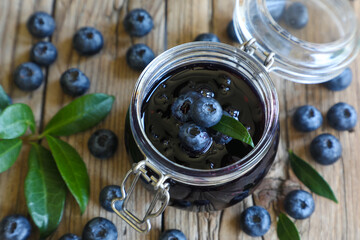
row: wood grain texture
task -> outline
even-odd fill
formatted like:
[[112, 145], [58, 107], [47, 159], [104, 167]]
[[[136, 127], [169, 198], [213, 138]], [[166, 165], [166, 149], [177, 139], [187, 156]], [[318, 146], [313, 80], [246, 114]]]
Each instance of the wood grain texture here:
[[[90, 201], [85, 213], [81, 216], [79, 208], [72, 196], [68, 194], [64, 216], [59, 228], [49, 239], [58, 239], [61, 235], [70, 232], [80, 235], [87, 221], [98, 216], [107, 218], [116, 224], [120, 240], [151, 239], [157, 240], [161, 231], [173, 228], [181, 229], [190, 240], [225, 240], [276, 239], [276, 213], [283, 211], [282, 201], [286, 193], [293, 189], [307, 188], [300, 184], [290, 169], [287, 158], [287, 150], [291, 149], [317, 169], [330, 184], [339, 200], [339, 205], [314, 195], [316, 210], [310, 219], [295, 222], [303, 239], [359, 239], [360, 227], [358, 202], [360, 198], [360, 188], [358, 182], [360, 146], [359, 123], [353, 132], [338, 132], [330, 128], [326, 120], [321, 128], [313, 132], [305, 134], [297, 131], [292, 127], [291, 118], [297, 106], [308, 104], [316, 105], [325, 117], [328, 108], [339, 101], [348, 102], [360, 112], [360, 83], [359, 56], [351, 66], [354, 77], [352, 85], [343, 92], [330, 92], [320, 85], [301, 85], [273, 77], [279, 95], [281, 132], [279, 150], [275, 161], [268, 175], [254, 194], [235, 206], [215, 213], [192, 213], [169, 207], [162, 216], [152, 221], [153, 229], [147, 236], [138, 234], [113, 214], [105, 211], [100, 207], [98, 198], [101, 189], [110, 184], [120, 184], [130, 166], [123, 141], [125, 115], [130, 101], [131, 93], [139, 73], [129, 69], [126, 63], [125, 56], [127, 49], [134, 43], [144, 43], [150, 46], [157, 55], [169, 48], [193, 40], [199, 33], [212, 32], [217, 34], [222, 42], [237, 45], [226, 36], [226, 27], [232, 16], [235, 0], [106, 0], [102, 1], [88, 0], [25, 0], [0, 1], [0, 73], [0, 83], [16, 102], [28, 103], [34, 111], [38, 127], [42, 128], [61, 107], [73, 100], [62, 92], [59, 82], [60, 75], [68, 68], [76, 67], [83, 71], [91, 80], [90, 92], [103, 92], [117, 97], [111, 114], [97, 127], [85, 132], [64, 139], [77, 149], [87, 165], [91, 181], [91, 190]], [[53, 14], [58, 25], [51, 40], [58, 49], [59, 53], [58, 59], [49, 69], [45, 69], [47, 83], [32, 93], [24, 93], [17, 89], [12, 82], [11, 73], [17, 65], [28, 60], [31, 45], [38, 41], [30, 36], [24, 24], [31, 13], [39, 9]], [[23, 190], [23, 184], [27, 170], [27, 157], [28, 148], [24, 148], [20, 157], [11, 169], [0, 174], [0, 219], [12, 213], [19, 213], [28, 216]], [[333, 134], [341, 141], [343, 148], [343, 157], [332, 166], [321, 166], [312, 160], [309, 151], [309, 144], [314, 137], [325, 132]], [[263, 238], [252, 238], [243, 233], [239, 226], [239, 217], [243, 209], [255, 204], [267, 208], [271, 214], [272, 224], [270, 231]], [[118, 134], [120, 142], [116, 155], [111, 159], [102, 161], [91, 156], [87, 148], [87, 139], [98, 128], [109, 128]], [[92, 26], [97, 28], [104, 34], [105, 46], [101, 53], [92, 57], [80, 57], [72, 47], [72, 36], [81, 26]], [[146, 9], [154, 19], [154, 28], [148, 36], [141, 38], [132, 38], [125, 32], [122, 23], [127, 12], [138, 7]], [[152, 197], [145, 189], [136, 189], [133, 207], [143, 212]], [[360, 2], [355, 0], [352, 4], [360, 17]], [[36, 230], [30, 239], [38, 239], [38, 234]]]

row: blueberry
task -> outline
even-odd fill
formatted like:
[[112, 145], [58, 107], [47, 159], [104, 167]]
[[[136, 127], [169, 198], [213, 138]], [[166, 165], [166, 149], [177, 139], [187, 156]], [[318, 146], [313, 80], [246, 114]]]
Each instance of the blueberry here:
[[30, 223], [27, 218], [21, 215], [15, 214], [14, 215], [10, 215], [4, 218], [0, 223], [0, 239], [3, 240], [24, 240], [29, 238], [31, 233], [31, 227]]
[[329, 81], [324, 83], [323, 85], [328, 89], [334, 91], [340, 91], [345, 89], [351, 84], [353, 75], [351, 70], [350, 68], [346, 68], [340, 75]]
[[234, 23], [232, 19], [228, 24], [227, 27], [227, 34], [230, 39], [235, 42], [238, 42], [239, 44], [239, 38], [238, 40], [234, 27]]
[[190, 115], [193, 121], [198, 125], [204, 127], [210, 127], [216, 125], [221, 119], [223, 112], [222, 108], [218, 101], [217, 101], [213, 98], [202, 97], [200, 98], [194, 102], [192, 107], [190, 110]]
[[99, 129], [93, 133], [89, 139], [88, 144], [89, 151], [90, 151], [92, 155], [98, 158], [103, 159], [109, 158], [113, 156], [118, 146], [118, 139], [114, 132], [110, 130], [104, 129]]
[[[121, 191], [121, 187], [116, 185], [108, 185], [101, 190], [99, 199], [100, 203], [101, 206], [106, 210], [112, 212], [114, 212], [111, 206], [111, 203], [113, 199], [122, 197]], [[120, 210], [122, 207], [122, 203], [121, 201], [117, 201], [115, 205], [116, 209]]]
[[[229, 143], [232, 139], [232, 137], [230, 137], [222, 133], [212, 129], [208, 129], [208, 131], [210, 135], [217, 144], [225, 144]], [[224, 111], [223, 110], [223, 115], [225, 115], [231, 117], [231, 116], [228, 112]]]
[[330, 134], [322, 134], [313, 139], [313, 140], [310, 145], [310, 152], [312, 156], [315, 160], [317, 162], [324, 165], [329, 165], [335, 162], [341, 157], [342, 153], [342, 147], [340, 141], [334, 136]]
[[30, 55], [31, 60], [41, 66], [48, 66], [55, 62], [55, 61], [57, 57], [57, 50], [55, 46], [50, 42], [39, 42], [33, 46], [31, 50]]
[[301, 190], [294, 190], [287, 194], [285, 198], [284, 203], [284, 207], [287, 214], [292, 217], [296, 219], [304, 219], [310, 217], [312, 213], [313, 213], [315, 208], [315, 204], [313, 198], [311, 194], [305, 191]]
[[306, 26], [308, 22], [309, 18], [308, 11], [307, 7], [303, 4], [299, 2], [294, 2], [285, 10], [284, 17], [285, 23], [289, 26], [296, 29], [300, 29]]
[[309, 132], [317, 129], [322, 125], [323, 119], [321, 113], [318, 109], [313, 106], [309, 105], [305, 105], [298, 108], [297, 109], [293, 117], [293, 124], [296, 129], [303, 132]]
[[90, 86], [90, 82], [88, 78], [83, 72], [78, 69], [74, 68], [71, 68], [64, 72], [61, 76], [60, 80], [60, 84], [64, 92], [69, 95], [75, 97], [82, 95], [88, 90]]
[[327, 118], [329, 125], [335, 129], [340, 131], [351, 130], [354, 128], [357, 122], [357, 113], [355, 109], [350, 105], [346, 103], [340, 102], [331, 107], [328, 112], [327, 114]]
[[59, 240], [80, 240], [82, 239], [78, 236], [74, 234], [68, 233], [66, 234], [62, 236], [61, 236]]
[[252, 206], [243, 211], [241, 215], [240, 222], [242, 230], [247, 234], [255, 237], [262, 236], [269, 230], [271, 223], [271, 219], [269, 214], [267, 210], [262, 207], [256, 206]]
[[27, 22], [27, 27], [29, 31], [34, 37], [41, 38], [47, 37], [52, 35], [55, 29], [56, 24], [52, 16], [47, 13], [43, 12], [37, 12], [30, 16], [30, 17]]
[[182, 122], [186, 122], [191, 120], [190, 114], [190, 110], [192, 106], [193, 103], [202, 96], [200, 93], [196, 92], [189, 92], [187, 93], [179, 96], [174, 102], [171, 107], [172, 113], [175, 118]]
[[214, 34], [212, 33], [205, 33], [198, 35], [195, 39], [194, 41], [205, 41], [216, 42], [220, 42], [219, 38]]
[[96, 29], [92, 27], [83, 27], [76, 32], [73, 38], [73, 45], [74, 47], [78, 52], [79, 53], [83, 55], [93, 55], [97, 53], [102, 49], [104, 44], [104, 40], [102, 35], [101, 32]]
[[266, 0], [266, 5], [268, 9], [268, 10], [272, 17], [275, 21], [279, 21], [282, 17], [286, 6], [286, 0]]
[[107, 219], [100, 217], [96, 217], [89, 221], [85, 226], [83, 230], [82, 238], [85, 240], [117, 240], [118, 234], [116, 227], [112, 222]]
[[209, 147], [212, 143], [212, 140], [204, 128], [198, 126], [193, 123], [186, 123], [180, 127], [179, 134], [179, 138], [181, 142], [183, 147], [187, 150], [194, 153], [198, 153], [205, 152]]
[[126, 54], [126, 56], [127, 64], [133, 69], [137, 71], [141, 71], [145, 69], [145, 68], [155, 57], [155, 55], [153, 51], [147, 45], [143, 44], [136, 44], [129, 48]]
[[154, 25], [153, 20], [151, 16], [146, 10], [142, 9], [134, 9], [127, 14], [123, 22], [125, 30], [130, 36], [135, 37], [142, 37], [148, 34], [152, 29]]
[[171, 230], [167, 230], [163, 232], [162, 232], [159, 238], [159, 240], [185, 240], [187, 239], [183, 232], [179, 230], [175, 229], [169, 229]]
[[14, 77], [14, 81], [18, 88], [24, 91], [31, 91], [35, 90], [40, 87], [44, 79], [43, 73], [41, 69], [37, 64], [31, 62], [27, 62], [20, 65], [15, 69], [13, 77]]

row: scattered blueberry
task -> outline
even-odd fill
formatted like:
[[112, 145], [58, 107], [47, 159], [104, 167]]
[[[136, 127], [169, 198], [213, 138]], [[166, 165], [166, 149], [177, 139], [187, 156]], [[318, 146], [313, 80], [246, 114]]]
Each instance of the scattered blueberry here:
[[331, 107], [328, 112], [327, 115], [327, 119], [330, 126], [337, 130], [341, 131], [348, 130], [352, 130], [355, 126], [357, 122], [357, 113], [355, 109], [350, 105], [346, 103], [340, 102]]
[[92, 134], [88, 142], [88, 148], [92, 155], [98, 158], [103, 159], [109, 158], [113, 156], [118, 146], [118, 139], [115, 133], [110, 130], [104, 129], [99, 129]]
[[202, 96], [200, 93], [196, 92], [189, 92], [187, 93], [182, 95], [178, 97], [172, 105], [171, 108], [173, 116], [177, 119], [182, 122], [186, 122], [190, 120], [191, 120], [190, 114], [190, 110], [192, 106], [193, 103]]
[[4, 218], [0, 223], [0, 239], [3, 240], [25, 240], [29, 238], [31, 233], [31, 227], [30, 223], [27, 218], [21, 215], [15, 214], [14, 215], [10, 215]]
[[318, 109], [313, 106], [309, 105], [305, 105], [298, 108], [297, 109], [293, 117], [293, 124], [296, 129], [303, 132], [309, 132], [317, 129], [322, 125], [323, 119], [321, 113]]
[[55, 29], [56, 24], [52, 16], [47, 13], [43, 12], [37, 12], [30, 16], [30, 17], [27, 22], [27, 27], [29, 31], [34, 37], [41, 38], [51, 36]]
[[219, 38], [214, 34], [212, 33], [205, 33], [198, 35], [195, 39], [194, 41], [205, 41], [216, 42], [220, 42]]
[[[114, 212], [111, 206], [111, 203], [113, 199], [122, 197], [121, 191], [121, 187], [116, 185], [108, 185], [101, 190], [99, 199], [100, 203], [101, 206], [106, 210], [112, 212]], [[122, 207], [122, 203], [121, 201], [117, 201], [115, 205], [116, 209], [120, 210]]]
[[190, 115], [193, 121], [198, 125], [204, 127], [210, 127], [216, 125], [221, 119], [223, 112], [222, 108], [218, 101], [217, 101], [213, 98], [202, 97], [200, 98], [194, 102], [192, 107], [190, 110]]
[[48, 66], [55, 62], [55, 61], [57, 57], [57, 50], [55, 46], [50, 42], [39, 42], [33, 46], [31, 50], [30, 55], [31, 60], [41, 66]]
[[61, 236], [59, 240], [80, 240], [82, 239], [78, 236], [74, 234], [68, 233], [66, 234], [62, 236]]
[[306, 26], [308, 22], [309, 18], [308, 11], [307, 7], [303, 4], [299, 2], [294, 2], [287, 8], [286, 9], [284, 15], [284, 19], [287, 25], [291, 27], [296, 29], [300, 29]]
[[118, 234], [116, 227], [112, 222], [107, 219], [100, 217], [96, 217], [89, 221], [85, 226], [83, 230], [82, 238], [85, 240], [117, 240]]
[[212, 143], [212, 139], [208, 134], [204, 128], [198, 126], [193, 123], [186, 123], [180, 127], [179, 133], [179, 137], [184, 148], [194, 153], [198, 153], [203, 152], [209, 148], [209, 147]]
[[171, 230], [167, 230], [163, 232], [162, 232], [159, 238], [159, 240], [185, 240], [187, 239], [183, 232], [179, 230], [175, 229], [169, 229]]
[[330, 134], [322, 134], [313, 139], [313, 140], [310, 145], [310, 152], [312, 156], [315, 160], [317, 162], [324, 165], [329, 165], [335, 162], [341, 157], [342, 153], [342, 147], [340, 141], [334, 136]]
[[255, 237], [262, 236], [269, 230], [271, 223], [271, 219], [269, 214], [267, 210], [262, 207], [256, 206], [251, 206], [242, 212], [240, 222], [242, 230], [247, 234]]
[[61, 75], [60, 82], [62, 88], [65, 93], [71, 96], [76, 97], [82, 95], [88, 90], [90, 86], [90, 82], [87, 76], [82, 72], [78, 69], [74, 68], [71, 68], [66, 71]]
[[323, 85], [328, 89], [334, 91], [340, 91], [345, 89], [351, 84], [353, 75], [351, 70], [350, 68], [346, 68], [340, 75], [329, 81], [324, 83]]
[[73, 45], [74, 47], [78, 52], [79, 53], [83, 55], [93, 55], [97, 53], [102, 49], [104, 44], [104, 40], [102, 35], [101, 32], [96, 29], [92, 27], [83, 27], [76, 32], [73, 38]]
[[143, 44], [136, 44], [129, 48], [126, 54], [126, 56], [127, 64], [133, 69], [137, 71], [141, 71], [145, 69], [145, 68], [155, 57], [155, 55], [153, 51], [147, 45]]
[[153, 26], [153, 20], [151, 16], [146, 10], [142, 9], [134, 9], [127, 14], [123, 22], [125, 30], [130, 36], [135, 37], [142, 37], [146, 35], [152, 30]]
[[43, 73], [41, 69], [37, 64], [31, 62], [27, 62], [20, 65], [15, 69], [14, 74], [14, 81], [18, 88], [24, 91], [31, 91], [35, 90], [40, 87], [42, 83], [44, 78]]
[[285, 197], [284, 204], [285, 211], [292, 217], [296, 219], [304, 219], [310, 217], [312, 213], [313, 213], [315, 208], [315, 204], [313, 198], [311, 194], [305, 191], [301, 190], [295, 190], [293, 191], [292, 191]]
[[233, 20], [232, 20], [228, 23], [227, 28], [227, 32], [228, 36], [231, 40], [235, 42], [239, 42], [239, 38], [238, 40], [234, 27], [234, 25]]
[[266, 5], [272, 17], [275, 21], [279, 21], [282, 17], [286, 6], [286, 0], [266, 0]]

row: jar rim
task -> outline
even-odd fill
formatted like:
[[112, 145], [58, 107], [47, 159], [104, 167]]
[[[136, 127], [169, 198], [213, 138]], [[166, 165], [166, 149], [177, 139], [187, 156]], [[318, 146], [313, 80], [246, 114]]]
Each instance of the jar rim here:
[[[278, 123], [279, 105], [276, 90], [271, 79], [264, 66], [251, 56], [238, 48], [221, 43], [207, 42], [192, 42], [180, 45], [165, 51], [152, 61], [145, 69], [140, 76], [135, 86], [130, 105], [130, 124], [132, 133], [136, 142], [146, 159], [156, 166], [165, 174], [169, 177], [177, 181], [191, 185], [201, 185], [206, 186], [215, 185], [231, 181], [251, 170], [261, 160], [261, 156], [266, 155], [266, 149], [270, 149], [273, 138], [278, 127]], [[146, 135], [141, 116], [142, 112], [142, 100], [147, 95], [145, 88], [150, 88], [149, 83], [150, 79], [159, 79], [164, 75], [174, 69], [179, 64], [189, 64], [196, 61], [207, 62], [203, 59], [210, 59], [219, 63], [223, 64], [230, 59], [233, 64], [247, 64], [252, 66], [257, 74], [254, 78], [260, 80], [264, 91], [266, 91], [266, 105], [265, 114], [267, 117], [264, 131], [262, 136], [255, 148], [243, 158], [231, 165], [225, 167], [209, 170], [190, 168], [176, 163], [168, 159], [157, 150]]]

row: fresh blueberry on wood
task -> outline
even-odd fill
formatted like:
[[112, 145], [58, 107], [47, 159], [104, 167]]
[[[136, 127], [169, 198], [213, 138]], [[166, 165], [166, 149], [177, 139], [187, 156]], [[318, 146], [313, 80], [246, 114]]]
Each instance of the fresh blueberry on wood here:
[[104, 129], [99, 129], [93, 133], [89, 139], [88, 143], [88, 147], [91, 154], [96, 157], [102, 159], [106, 159], [112, 157], [115, 153], [118, 146], [118, 139], [115, 133], [110, 130]]
[[190, 152], [195, 154], [199, 153], [204, 152], [209, 148], [212, 143], [212, 139], [204, 128], [198, 126], [193, 123], [185, 123], [180, 127], [179, 132], [179, 138], [184, 149], [189, 151]]
[[71, 68], [64, 72], [61, 76], [60, 80], [60, 84], [64, 92], [69, 95], [75, 97], [82, 95], [88, 90], [90, 86], [90, 82], [88, 78], [83, 72], [78, 69], [74, 68]]
[[227, 34], [230, 39], [235, 42], [238, 42], [239, 44], [239, 38], [238, 40], [234, 27], [234, 23], [232, 19], [228, 24], [227, 27]]
[[55, 29], [56, 24], [52, 16], [47, 13], [43, 12], [37, 12], [30, 16], [30, 17], [27, 22], [27, 27], [32, 36], [39, 38], [43, 38], [48, 37], [52, 35]]
[[331, 107], [328, 112], [327, 114], [327, 118], [329, 125], [335, 129], [340, 131], [351, 130], [354, 128], [357, 122], [357, 113], [353, 106], [343, 102], [339, 102]]
[[289, 26], [295, 29], [300, 29], [306, 26], [308, 22], [309, 18], [308, 10], [306, 6], [303, 4], [299, 2], [294, 2], [285, 10], [284, 17], [285, 23]]
[[76, 32], [73, 38], [73, 45], [75, 49], [79, 54], [84, 55], [93, 55], [98, 53], [102, 49], [104, 44], [104, 40], [102, 35], [101, 32], [96, 29], [92, 27], [83, 27]]
[[351, 84], [353, 76], [352, 72], [350, 68], [346, 68], [340, 75], [329, 81], [322, 84], [328, 89], [334, 91], [340, 91], [345, 89]]
[[212, 33], [205, 33], [198, 35], [195, 39], [194, 41], [205, 41], [216, 42], [220, 42], [219, 38], [214, 34]]
[[59, 240], [80, 240], [82, 239], [78, 236], [74, 234], [68, 233], [66, 234], [62, 236], [61, 236]]
[[258, 206], [252, 206], [243, 211], [241, 215], [240, 222], [242, 230], [247, 234], [251, 236], [256, 237], [262, 236], [269, 230], [271, 223], [271, 219], [269, 214], [267, 210], [262, 207]]
[[[105, 210], [112, 212], [114, 212], [111, 206], [112, 201], [113, 199], [122, 197], [121, 191], [121, 187], [116, 185], [108, 185], [101, 190], [99, 198], [100, 204]], [[115, 205], [115, 206], [117, 210], [121, 210], [122, 206], [122, 201], [117, 201]]]
[[116, 227], [112, 222], [107, 219], [100, 217], [96, 217], [89, 221], [85, 226], [83, 230], [82, 239], [87, 240], [117, 240], [118, 238], [118, 233]]
[[293, 117], [293, 124], [296, 129], [303, 132], [309, 132], [317, 129], [322, 125], [323, 119], [321, 113], [318, 109], [313, 106], [309, 105], [305, 105], [296, 109], [296, 110]]
[[266, 5], [268, 9], [268, 10], [272, 17], [275, 21], [279, 21], [282, 17], [283, 16], [286, 5], [286, 0], [266, 0]]
[[25, 91], [33, 91], [40, 87], [44, 79], [43, 73], [41, 69], [37, 64], [31, 62], [27, 62], [20, 65], [15, 69], [13, 77], [14, 77], [14, 81], [17, 87], [22, 90]]
[[44, 41], [36, 43], [31, 49], [30, 56], [31, 60], [41, 66], [48, 66], [55, 62], [56, 59], [58, 54], [57, 51], [56, 47], [50, 42], [42, 42]]
[[22, 215], [14, 214], [15, 215], [10, 215], [4, 218], [0, 223], [0, 239], [3, 240], [25, 240], [29, 238], [31, 233], [31, 226], [29, 220], [23, 216]]
[[187, 239], [183, 232], [179, 230], [175, 229], [169, 229], [171, 230], [167, 230], [163, 232], [162, 232], [159, 238], [159, 240], [185, 240]]
[[126, 15], [126, 16], [123, 23], [125, 30], [130, 36], [135, 37], [142, 37], [148, 34], [152, 29], [154, 25], [153, 20], [151, 16], [146, 10], [142, 9], [135, 9], [131, 11]]
[[340, 141], [334, 136], [330, 134], [322, 134], [313, 139], [310, 145], [310, 152], [315, 161], [321, 164], [325, 165], [329, 165], [334, 163], [335, 162], [341, 157], [342, 153], [342, 147]]
[[137, 71], [141, 71], [145, 69], [145, 68], [155, 57], [155, 55], [153, 51], [147, 45], [143, 44], [136, 44], [131, 47], [127, 50], [126, 56], [127, 64], [133, 69]]
[[200, 93], [191, 91], [185, 94], [179, 96], [174, 102], [171, 107], [172, 113], [175, 118], [182, 122], [186, 122], [191, 120], [190, 113], [190, 109], [192, 108], [192, 104], [198, 99], [203, 96]]
[[292, 217], [296, 219], [304, 219], [310, 217], [312, 213], [313, 213], [315, 208], [315, 204], [313, 198], [311, 194], [305, 191], [301, 190], [294, 190], [289, 193], [285, 198], [284, 203], [284, 207], [287, 214]]
[[201, 97], [194, 102], [192, 107], [190, 110], [190, 115], [192, 120], [198, 125], [202, 127], [206, 127], [207, 128], [216, 125], [221, 119], [223, 112], [222, 108], [218, 101], [213, 98]]

